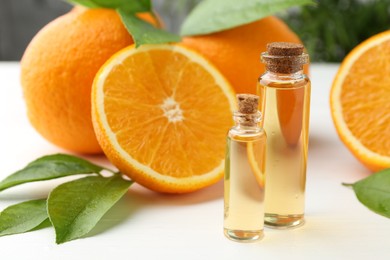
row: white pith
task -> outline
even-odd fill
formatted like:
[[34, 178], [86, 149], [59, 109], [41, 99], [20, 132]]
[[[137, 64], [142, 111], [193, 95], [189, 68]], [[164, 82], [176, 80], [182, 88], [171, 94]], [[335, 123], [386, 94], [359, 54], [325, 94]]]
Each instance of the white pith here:
[[179, 103], [176, 102], [173, 97], [170, 97], [166, 98], [161, 106], [160, 106], [163, 111], [164, 115], [168, 120], [168, 122], [172, 123], [179, 122], [184, 120], [183, 112], [180, 107]]

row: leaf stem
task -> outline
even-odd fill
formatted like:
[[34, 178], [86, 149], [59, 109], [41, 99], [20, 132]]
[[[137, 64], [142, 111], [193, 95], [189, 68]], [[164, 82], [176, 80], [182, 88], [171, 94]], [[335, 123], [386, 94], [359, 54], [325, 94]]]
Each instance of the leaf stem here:
[[349, 187], [353, 187], [354, 184], [352, 183], [342, 183], [343, 186]]

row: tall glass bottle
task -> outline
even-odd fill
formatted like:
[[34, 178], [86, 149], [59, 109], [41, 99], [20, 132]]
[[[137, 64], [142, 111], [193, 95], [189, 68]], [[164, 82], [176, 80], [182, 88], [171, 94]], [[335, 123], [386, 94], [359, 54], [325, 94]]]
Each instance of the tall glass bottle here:
[[257, 91], [261, 101], [259, 108], [263, 115], [263, 126], [268, 135], [267, 148], [267, 159], [266, 166], [267, 178], [265, 209], [265, 224], [270, 227], [283, 228], [295, 227], [304, 223], [305, 188], [306, 178], [306, 171], [308, 147], [308, 135], [310, 100], [310, 81], [303, 71], [303, 65], [308, 63], [309, 58], [307, 54], [303, 53], [304, 45], [289, 43], [272, 43], [267, 46], [267, 52], [262, 53], [261, 60], [266, 64], [266, 72], [259, 79]]
[[234, 113], [234, 118], [236, 125], [228, 131], [224, 185], [224, 230], [225, 236], [234, 241], [247, 242], [255, 241], [261, 239], [263, 236], [264, 216], [265, 158], [266, 134], [262, 128], [257, 125], [261, 119], [261, 114], [258, 110], [258, 96], [247, 94], [237, 94], [239, 107], [238, 111]]

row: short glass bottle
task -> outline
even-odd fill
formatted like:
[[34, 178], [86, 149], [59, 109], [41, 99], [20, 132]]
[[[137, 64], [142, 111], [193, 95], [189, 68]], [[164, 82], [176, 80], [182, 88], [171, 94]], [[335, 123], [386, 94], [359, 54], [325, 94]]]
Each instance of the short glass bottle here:
[[[265, 169], [266, 135], [264, 131], [258, 124], [261, 119], [261, 113], [257, 110], [258, 106], [258, 96], [246, 94], [238, 94], [239, 110], [235, 112], [233, 117], [236, 124], [228, 133], [225, 166], [224, 189], [224, 233], [226, 237], [234, 241], [245, 242], [250, 242], [259, 240], [263, 238], [264, 217]], [[252, 99], [252, 107], [249, 111], [241, 108], [240, 103], [244, 102], [244, 100]]]
[[267, 46], [267, 52], [262, 53], [261, 59], [266, 65], [266, 72], [260, 76], [256, 93], [260, 96], [260, 110], [263, 115], [262, 125], [268, 134], [267, 145], [267, 160], [266, 165], [267, 179], [265, 209], [265, 222], [266, 226], [278, 228], [289, 228], [304, 224], [304, 215], [306, 172], [308, 147], [308, 136], [310, 101], [310, 80], [303, 72], [303, 65], [308, 63], [309, 56], [303, 52], [304, 47], [300, 44], [284, 43], [272, 43]]

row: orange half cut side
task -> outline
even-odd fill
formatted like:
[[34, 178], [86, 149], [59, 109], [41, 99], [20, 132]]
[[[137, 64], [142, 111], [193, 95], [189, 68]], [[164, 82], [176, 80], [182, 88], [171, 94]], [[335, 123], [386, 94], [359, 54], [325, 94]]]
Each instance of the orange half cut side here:
[[145, 45], [138, 48], [131, 46], [114, 55], [101, 69], [95, 78], [92, 96], [92, 108], [94, 128], [99, 142], [110, 161], [121, 171], [140, 184], [155, 191], [174, 193], [190, 192], [215, 183], [223, 176], [226, 133], [233, 123], [231, 115], [236, 106], [234, 93], [230, 85], [218, 71], [208, 61], [198, 54], [180, 45], [165, 45]]
[[349, 54], [342, 63], [332, 86], [330, 100], [332, 117], [338, 133], [341, 139], [353, 154], [366, 166], [373, 171], [377, 171], [386, 168], [390, 167], [390, 30], [370, 38], [362, 43]]

